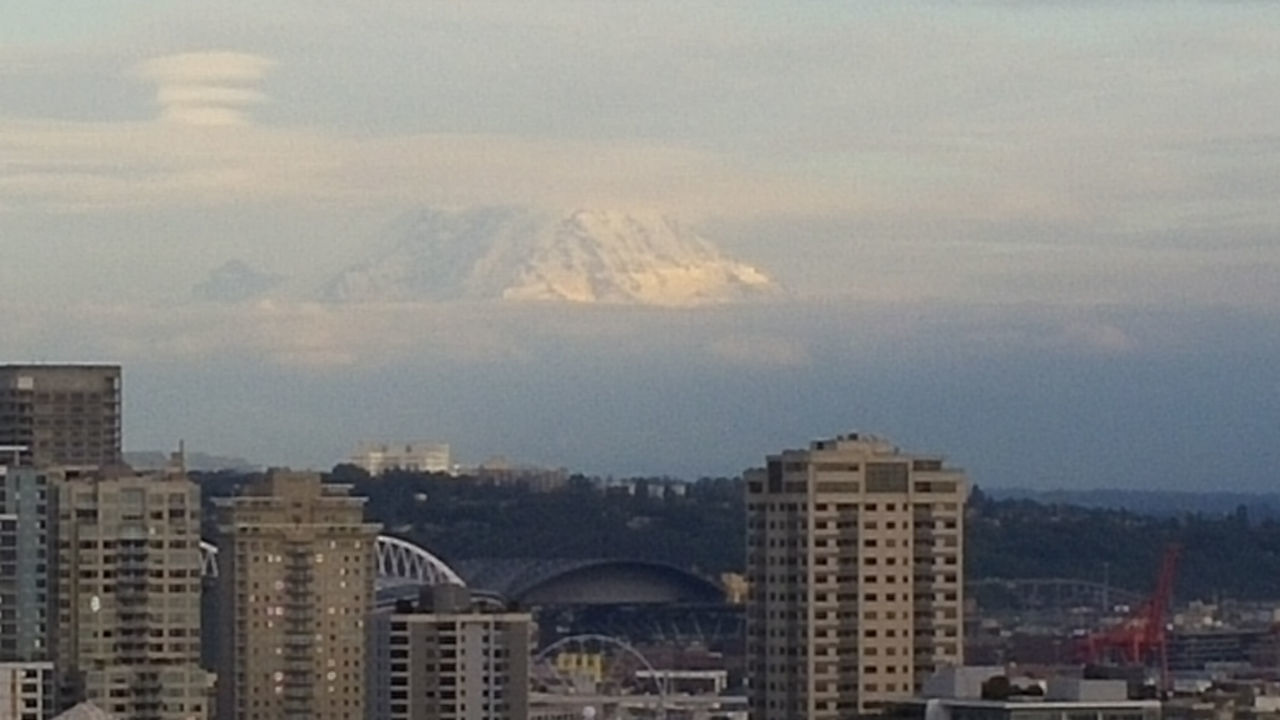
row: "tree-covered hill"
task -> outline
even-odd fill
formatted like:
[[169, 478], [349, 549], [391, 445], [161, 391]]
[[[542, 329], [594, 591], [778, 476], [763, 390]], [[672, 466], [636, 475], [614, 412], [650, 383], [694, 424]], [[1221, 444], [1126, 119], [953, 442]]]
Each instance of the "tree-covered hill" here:
[[[710, 479], [692, 484], [683, 496], [671, 492], [650, 494], [647, 485], [659, 485], [661, 480], [640, 481], [637, 493], [601, 489], [585, 478], [574, 478], [564, 490], [538, 493], [527, 488], [478, 484], [470, 479], [415, 473], [391, 473], [375, 479], [347, 466], [338, 467], [333, 478], [355, 485], [355, 493], [368, 497], [368, 513], [393, 533], [418, 542], [447, 560], [474, 558], [631, 558], [667, 562], [709, 574], [741, 570], [744, 560], [744, 515], [741, 483], [734, 479]], [[1101, 581], [1105, 574], [1113, 586], [1145, 593], [1152, 587], [1162, 551], [1172, 542], [1181, 545], [1182, 554], [1175, 590], [1180, 599], [1231, 597], [1241, 599], [1280, 599], [1280, 521], [1252, 521], [1244, 509], [1229, 513], [1152, 516], [1133, 512], [1010, 499], [994, 500], [975, 490], [967, 514], [967, 576], [971, 578], [1019, 578], [1052, 577]], [[197, 475], [208, 497], [228, 494], [251, 476], [228, 474]], [[206, 533], [211, 533], [211, 514], [206, 515]]]
[[1125, 511], [1010, 500], [992, 501], [978, 492], [971, 498], [967, 532], [967, 575], [972, 578], [1004, 577], [1009, 578], [1056, 577], [1103, 581], [1105, 572], [1113, 586], [1144, 592], [1151, 590], [1164, 548], [1173, 543], [1182, 548], [1174, 593], [1181, 599], [1209, 599], [1220, 596], [1241, 599], [1280, 599], [1280, 522], [1270, 519], [1253, 523], [1243, 508], [1228, 514], [1186, 514], [1176, 517], [1157, 517]]
[[[712, 576], [743, 568], [745, 521], [740, 483], [732, 479], [707, 479], [691, 485], [683, 496], [670, 491], [652, 498], [647, 485], [659, 485], [662, 480], [640, 481], [634, 496], [617, 488], [602, 491], [585, 478], [574, 477], [563, 490], [540, 493], [522, 486], [499, 486], [477, 483], [473, 479], [420, 473], [392, 472], [373, 479], [350, 466], [339, 466], [331, 478], [354, 485], [354, 493], [368, 497], [367, 514], [385, 526], [386, 532], [415, 541], [447, 561], [471, 558], [627, 558], [667, 562]], [[222, 473], [197, 476], [207, 498], [229, 494], [253, 476]], [[206, 536], [213, 532], [211, 511], [206, 513]]]

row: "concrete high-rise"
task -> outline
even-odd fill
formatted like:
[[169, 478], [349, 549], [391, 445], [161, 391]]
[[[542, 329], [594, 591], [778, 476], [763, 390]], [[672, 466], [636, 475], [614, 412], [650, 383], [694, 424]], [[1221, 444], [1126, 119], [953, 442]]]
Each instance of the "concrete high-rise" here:
[[374, 605], [375, 545], [380, 525], [364, 521], [364, 499], [350, 496], [348, 486], [322, 483], [319, 474], [274, 470], [239, 496], [221, 500], [219, 507], [219, 562], [218, 601], [222, 642], [218, 654], [219, 682], [218, 713], [225, 720], [364, 720], [366, 657], [369, 617]]
[[70, 475], [57, 481], [57, 573], [56, 666], [62, 708], [85, 699], [118, 717], [134, 720], [206, 720], [210, 677], [200, 666], [201, 618], [200, 492], [198, 487], [178, 471], [140, 475], [116, 468], [81, 476]]
[[961, 471], [946, 467], [940, 457], [903, 454], [887, 440], [853, 433], [768, 456], [766, 468], [748, 472], [746, 485], [748, 606], [747, 641], [750, 710], [753, 720], [831, 720], [879, 710], [885, 703], [909, 698], [936, 668], [962, 663], [963, 527], [967, 480]]
[[483, 611], [473, 605], [468, 589], [458, 586], [444, 585], [426, 589], [416, 607], [406, 603], [392, 611], [379, 612], [374, 618], [375, 653], [370, 681], [372, 720], [522, 720], [529, 716], [529, 682], [533, 627], [532, 616], [528, 613]]
[[104, 467], [120, 463], [122, 447], [121, 402], [121, 368], [117, 365], [82, 365], [28, 364], [24, 365], [0, 365], [0, 446], [16, 446], [26, 448], [21, 457], [23, 464], [38, 466]]
[[42, 661], [51, 659], [53, 617], [56, 612], [54, 588], [50, 585], [54, 578], [56, 538], [51, 544], [50, 534], [55, 526], [56, 482], [62, 476], [59, 472], [7, 466], [0, 457], [0, 661]]
[[0, 456], [0, 717], [11, 717], [23, 720], [46, 720], [53, 717], [56, 706], [55, 680], [51, 660], [53, 653], [53, 620], [57, 611], [55, 601], [56, 535], [52, 543], [50, 535], [55, 526], [56, 488], [59, 473], [23, 467], [8, 467]]

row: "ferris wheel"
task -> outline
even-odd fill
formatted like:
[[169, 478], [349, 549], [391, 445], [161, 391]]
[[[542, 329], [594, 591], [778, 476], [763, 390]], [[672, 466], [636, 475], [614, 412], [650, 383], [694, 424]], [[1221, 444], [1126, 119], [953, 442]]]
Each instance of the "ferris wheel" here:
[[542, 649], [535, 657], [531, 672], [531, 689], [535, 698], [541, 703], [564, 708], [575, 708], [584, 720], [662, 720], [666, 718], [667, 684], [665, 675], [657, 670], [640, 651], [623, 640], [603, 635], [588, 634], [565, 637]]

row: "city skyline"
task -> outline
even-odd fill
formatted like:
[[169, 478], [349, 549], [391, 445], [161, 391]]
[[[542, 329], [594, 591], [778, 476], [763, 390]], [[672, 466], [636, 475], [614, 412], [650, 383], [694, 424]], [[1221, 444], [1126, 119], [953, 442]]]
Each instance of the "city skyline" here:
[[[493, 454], [600, 475], [735, 475], [755, 462], [758, 449], [870, 427], [915, 446], [950, 448], [980, 486], [1270, 489], [1279, 456], [1271, 437], [1280, 397], [1273, 359], [1280, 356], [1280, 251], [1274, 166], [1280, 127], [1279, 7], [1261, 3], [933, 3], [685, 4], [482, 3], [421, 6], [230, 2], [187, 12], [140, 0], [62, 5], [20, 0], [0, 14], [0, 334], [12, 361], [106, 359], [126, 366], [126, 450], [190, 447], [268, 464], [329, 468], [362, 439], [435, 438], [476, 461]], [[561, 217], [586, 209], [618, 218], [669, 217], [716, 247], [720, 262], [671, 263], [663, 277], [771, 278], [781, 290], [750, 301], [673, 308], [639, 303], [523, 302], [468, 295], [461, 299], [336, 303], [322, 291], [353, 268], [386, 269], [415, 217], [496, 206]], [[540, 236], [520, 247], [564, 249], [565, 238]], [[558, 287], [603, 280], [571, 273]], [[458, 272], [449, 287], [491, 275]], [[500, 286], [540, 292], [551, 281]], [[466, 234], [463, 245], [497, 240]], [[610, 288], [636, 277], [606, 276]]]
[[[972, 496], [968, 473], [938, 454], [907, 451], [879, 434], [848, 433], [765, 454], [763, 466], [733, 481], [684, 486], [530, 484], [502, 474], [465, 480], [417, 471], [389, 478], [344, 470], [333, 475], [291, 470], [188, 477], [181, 448], [163, 470], [136, 473], [107, 452], [102, 466], [42, 462], [51, 456], [10, 447], [0, 466], [0, 596], [6, 609], [0, 631], [4, 703], [26, 720], [116, 716], [123, 720], [460, 718], [562, 720], [580, 717], [721, 718], [839, 718], [879, 712], [890, 718], [923, 717], [925, 706], [962, 719], [1044, 711], [1044, 717], [1177, 717], [1214, 696], [1213, 676], [1230, 662], [1232, 676], [1266, 691], [1258, 672], [1276, 665], [1273, 602], [1254, 595], [1273, 587], [1275, 519], [1251, 519], [1249, 507], [1168, 518], [1051, 503]], [[7, 396], [35, 429], [89, 428], [119, 438], [116, 409], [126, 393], [119, 366], [6, 366]], [[1133, 573], [1162, 544], [1157, 579], [1149, 597]], [[1270, 707], [1272, 694], [1232, 698], [1236, 718]], [[424, 442], [393, 461], [413, 467], [445, 449]], [[54, 435], [45, 448], [76, 447], [73, 433]]]

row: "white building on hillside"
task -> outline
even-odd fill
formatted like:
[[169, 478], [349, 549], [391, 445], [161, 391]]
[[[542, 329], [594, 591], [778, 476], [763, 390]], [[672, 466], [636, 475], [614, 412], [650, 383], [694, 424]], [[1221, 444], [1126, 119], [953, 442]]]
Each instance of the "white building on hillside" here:
[[391, 470], [401, 470], [414, 472], [453, 473], [449, 445], [424, 441], [399, 444], [370, 442], [361, 443], [357, 449], [349, 458], [350, 463], [362, 468], [372, 475], [376, 476]]

